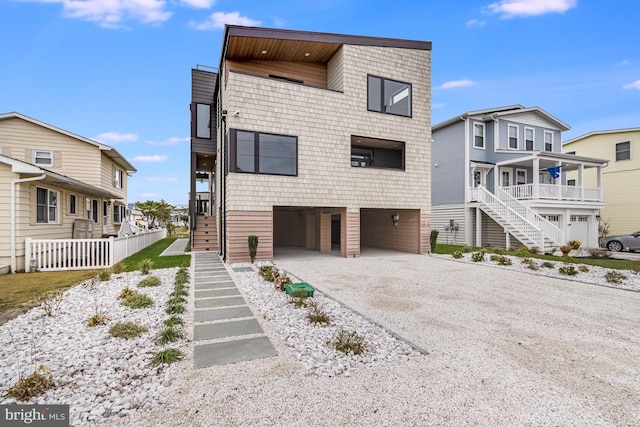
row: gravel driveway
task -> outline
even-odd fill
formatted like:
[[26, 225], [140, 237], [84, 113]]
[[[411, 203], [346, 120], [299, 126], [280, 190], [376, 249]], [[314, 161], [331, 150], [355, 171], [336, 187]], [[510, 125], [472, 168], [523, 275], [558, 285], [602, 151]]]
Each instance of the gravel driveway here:
[[125, 421], [133, 425], [297, 425], [301, 426], [370, 425], [498, 425], [628, 426], [640, 424], [640, 293], [596, 286], [479, 265], [464, 264], [437, 257], [375, 252], [354, 260], [321, 255], [276, 257], [275, 264], [430, 352], [408, 361], [355, 368], [350, 375], [328, 378], [306, 375], [290, 349], [284, 345], [265, 320], [261, 324], [278, 350], [278, 357], [198, 370], [189, 369], [170, 393], [175, 397], [165, 408]]

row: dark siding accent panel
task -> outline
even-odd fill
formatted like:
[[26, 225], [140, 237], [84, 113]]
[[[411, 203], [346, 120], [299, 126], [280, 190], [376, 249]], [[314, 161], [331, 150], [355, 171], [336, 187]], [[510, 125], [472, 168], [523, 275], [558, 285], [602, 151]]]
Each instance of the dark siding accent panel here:
[[192, 69], [192, 94], [191, 99], [193, 103], [214, 104], [214, 93], [217, 76], [217, 73], [202, 70]]

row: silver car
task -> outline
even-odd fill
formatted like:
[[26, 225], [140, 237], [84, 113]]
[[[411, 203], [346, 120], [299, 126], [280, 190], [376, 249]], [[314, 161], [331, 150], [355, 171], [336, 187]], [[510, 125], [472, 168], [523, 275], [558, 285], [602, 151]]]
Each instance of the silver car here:
[[613, 252], [617, 252], [625, 250], [634, 251], [640, 251], [640, 231], [634, 233], [626, 235], [610, 236], [605, 237], [600, 240], [600, 246], [605, 248]]

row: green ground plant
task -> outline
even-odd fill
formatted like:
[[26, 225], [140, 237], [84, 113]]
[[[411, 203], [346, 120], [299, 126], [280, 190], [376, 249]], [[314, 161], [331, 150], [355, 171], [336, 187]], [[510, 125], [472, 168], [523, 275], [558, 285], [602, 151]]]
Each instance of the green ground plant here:
[[183, 326], [184, 322], [182, 318], [178, 316], [174, 315], [173, 315], [163, 321], [163, 325], [170, 327]]
[[111, 277], [111, 273], [112, 274], [110, 270], [101, 270], [98, 274], [98, 279], [99, 277], [100, 281], [109, 281]]
[[169, 315], [181, 314], [185, 312], [186, 310], [184, 304], [175, 302], [168, 302], [166, 307], [165, 309], [165, 313]]
[[308, 301], [307, 306], [308, 311], [306, 316], [308, 321], [312, 324], [317, 325], [331, 325], [331, 317], [324, 310], [322, 306], [315, 301]]
[[87, 326], [91, 327], [95, 327], [101, 325], [105, 325], [110, 318], [110, 316], [103, 314], [94, 314], [89, 318], [87, 322]]
[[125, 322], [118, 322], [114, 324], [110, 327], [109, 332], [112, 336], [118, 338], [129, 339], [137, 337], [148, 331], [147, 327], [142, 326], [130, 321]]
[[157, 287], [160, 285], [160, 281], [159, 277], [155, 276], [148, 276], [142, 280], [138, 283], [138, 287]]
[[11, 397], [22, 402], [27, 401], [33, 397], [38, 396], [50, 389], [55, 387], [54, 381], [49, 369], [42, 365], [30, 375], [25, 377], [25, 376], [20, 375], [18, 381], [8, 389], [5, 395], [7, 397]]
[[610, 271], [605, 274], [605, 279], [608, 283], [619, 284], [623, 283], [626, 279], [627, 281], [627, 276], [622, 273], [618, 271]]
[[132, 291], [132, 293], [123, 298], [121, 302], [122, 305], [127, 307], [133, 309], [145, 308], [153, 305], [154, 303], [150, 297], [145, 294], [140, 293], [136, 291]]
[[565, 275], [573, 276], [578, 274], [578, 272], [573, 265], [566, 265], [559, 268], [558, 271], [560, 274]]
[[463, 252], [461, 251], [454, 251], [452, 254], [453, 258], [458, 259], [462, 258], [463, 256]]
[[483, 251], [480, 251], [472, 253], [471, 258], [472, 261], [475, 262], [481, 262], [485, 261], [485, 252]]
[[144, 275], [148, 275], [153, 267], [153, 260], [149, 259], [145, 259], [141, 261], [140, 262], [138, 266], [139, 271]]
[[160, 345], [163, 345], [168, 343], [177, 341], [185, 337], [185, 335], [183, 330], [174, 326], [166, 326], [158, 332], [155, 338], [155, 342]]
[[336, 350], [346, 354], [350, 354], [359, 355], [366, 351], [366, 345], [363, 337], [359, 335], [354, 331], [348, 331], [344, 329], [340, 329], [337, 334], [332, 346]]
[[177, 349], [173, 348], [169, 348], [156, 353], [153, 357], [151, 361], [151, 366], [156, 366], [164, 364], [169, 364], [177, 362], [183, 359], [183, 354]]

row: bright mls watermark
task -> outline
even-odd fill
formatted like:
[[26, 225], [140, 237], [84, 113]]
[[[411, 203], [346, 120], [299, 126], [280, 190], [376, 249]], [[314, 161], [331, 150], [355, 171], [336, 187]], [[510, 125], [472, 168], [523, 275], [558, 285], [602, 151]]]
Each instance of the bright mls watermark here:
[[69, 418], [69, 405], [0, 405], [0, 426], [18, 426], [63, 427], [67, 427], [70, 425]]

